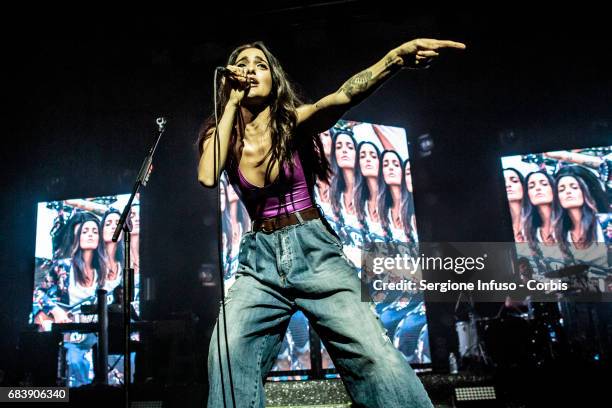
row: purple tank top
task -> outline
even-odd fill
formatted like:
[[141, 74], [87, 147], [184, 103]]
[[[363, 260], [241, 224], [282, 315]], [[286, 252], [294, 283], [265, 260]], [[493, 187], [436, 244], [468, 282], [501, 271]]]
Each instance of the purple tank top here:
[[[280, 175], [274, 182], [263, 187], [255, 186], [248, 181], [241, 172], [237, 163], [228, 168], [228, 175], [231, 183], [247, 209], [251, 220], [267, 218], [302, 210], [314, 205], [305, 176], [299, 155], [296, 151], [293, 155], [294, 159], [294, 167], [292, 173], [288, 162], [284, 165], [285, 181], [280, 185]], [[279, 200], [279, 197], [284, 197], [284, 200]]]

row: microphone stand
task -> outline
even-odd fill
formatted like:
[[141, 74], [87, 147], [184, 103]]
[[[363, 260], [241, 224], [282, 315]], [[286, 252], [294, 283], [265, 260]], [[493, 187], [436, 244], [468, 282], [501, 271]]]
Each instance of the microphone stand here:
[[123, 277], [122, 278], [123, 292], [122, 305], [124, 329], [124, 377], [125, 407], [129, 408], [129, 388], [131, 376], [131, 362], [129, 345], [131, 332], [130, 327], [130, 316], [131, 300], [133, 296], [133, 280], [132, 275], [134, 270], [130, 266], [130, 235], [132, 228], [131, 222], [128, 217], [131, 212], [132, 203], [141, 185], [146, 186], [150, 173], [153, 156], [161, 138], [165, 130], [166, 118], [160, 117], [155, 120], [158, 127], [158, 135], [156, 141], [149, 151], [143, 162], [136, 180], [130, 197], [122, 212], [116, 229], [112, 238], [112, 242], [117, 242], [120, 234], [124, 232], [124, 243], [125, 247]]

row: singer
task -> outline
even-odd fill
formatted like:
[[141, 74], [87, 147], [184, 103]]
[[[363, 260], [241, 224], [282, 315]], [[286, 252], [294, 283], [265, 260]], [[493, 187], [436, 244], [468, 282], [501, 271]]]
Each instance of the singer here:
[[[316, 178], [327, 180], [330, 170], [318, 133], [329, 129], [349, 109], [362, 101], [400, 69], [426, 67], [442, 50], [466, 48], [462, 43], [432, 39], [414, 39], [393, 49], [375, 64], [351, 77], [335, 92], [312, 104], [302, 104], [279, 62], [261, 41], [240, 46], [230, 54], [217, 95], [217, 125], [214, 113], [203, 125], [198, 138], [199, 153], [198, 180], [205, 187], [216, 187], [223, 169], [243, 201], [252, 220], [252, 230], [244, 234], [240, 243], [236, 280], [225, 298], [227, 329], [223, 325], [222, 309], [214, 330], [208, 354], [209, 389], [208, 407], [223, 407], [223, 391], [229, 406], [233, 407], [223, 333], [226, 329], [236, 407], [263, 407], [265, 403], [263, 382], [274, 364], [291, 315], [298, 310], [303, 311], [327, 348], [356, 406], [393, 408], [432, 407], [432, 403], [420, 381], [403, 356], [392, 344], [373, 309], [373, 302], [361, 302], [360, 281], [342, 250], [342, 244], [313, 201]], [[221, 333], [222, 362], [218, 359], [217, 330]], [[216, 172], [214, 167], [215, 139], [219, 140]]]

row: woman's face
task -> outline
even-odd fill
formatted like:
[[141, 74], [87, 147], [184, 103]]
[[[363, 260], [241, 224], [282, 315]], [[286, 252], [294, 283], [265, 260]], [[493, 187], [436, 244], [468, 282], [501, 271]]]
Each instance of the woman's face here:
[[557, 187], [558, 197], [560, 201], [561, 206], [565, 209], [580, 207], [584, 204], [584, 197], [582, 191], [578, 182], [576, 178], [572, 176], [564, 176], [559, 179]]
[[226, 204], [226, 199], [227, 201], [226, 193], [226, 189], [224, 183], [221, 183], [219, 187], [220, 187], [220, 204], [222, 213], [224, 210], [225, 212]]
[[535, 206], [542, 205], [551, 204], [553, 201], [553, 192], [552, 187], [548, 179], [544, 174], [540, 173], [534, 173], [528, 178], [527, 183], [528, 194], [531, 204]]
[[131, 209], [130, 216], [132, 227], [131, 234], [136, 235], [138, 235], [140, 231], [140, 219], [139, 206], [133, 206]]
[[82, 224], [80, 236], [80, 248], [83, 250], [94, 250], [98, 247], [99, 241], [99, 235], [98, 224], [94, 221], [88, 221]]
[[250, 86], [246, 95], [245, 99], [250, 102], [260, 102], [265, 101], [272, 91], [272, 78], [270, 66], [264, 53], [260, 49], [254, 48], [247, 48], [239, 53], [236, 59], [235, 66], [246, 69], [247, 77], [250, 82]]
[[354, 168], [355, 158], [355, 146], [352, 139], [349, 135], [341, 134], [337, 136], [335, 144], [335, 150], [336, 160], [340, 168]]
[[413, 191], [413, 187], [411, 175], [411, 171], [410, 162], [408, 161], [406, 162], [405, 171], [405, 184], [407, 189], [411, 194]]
[[400, 161], [397, 155], [391, 152], [388, 152], [383, 155], [382, 161], [383, 169], [383, 175], [385, 183], [389, 185], [401, 185], [401, 174], [402, 170]]
[[504, 170], [504, 174], [507, 196], [508, 201], [521, 201], [523, 198], [523, 187], [520, 179], [516, 173], [512, 170]]
[[324, 153], [327, 158], [331, 157], [332, 144], [332, 140], [331, 135], [329, 130], [327, 130], [319, 134], [324, 149]]
[[379, 172], [379, 159], [378, 154], [374, 146], [368, 143], [362, 145], [359, 154], [359, 160], [360, 168], [361, 172], [364, 177], [377, 177]]
[[117, 227], [120, 216], [120, 214], [114, 213], [110, 213], [106, 218], [102, 227], [103, 229], [103, 239], [104, 243], [108, 243], [112, 241], [112, 237]]

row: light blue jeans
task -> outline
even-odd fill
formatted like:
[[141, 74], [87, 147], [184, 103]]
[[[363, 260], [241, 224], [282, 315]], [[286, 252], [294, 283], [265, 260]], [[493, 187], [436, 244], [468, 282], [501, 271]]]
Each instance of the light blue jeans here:
[[[303, 311], [326, 347], [356, 407], [412, 408], [433, 406], [422, 384], [403, 356], [392, 344], [374, 310], [374, 303], [361, 301], [361, 283], [348, 259], [344, 255], [341, 242], [330, 227], [319, 218], [282, 228], [271, 233], [247, 231], [240, 244], [239, 262], [236, 278], [225, 299], [228, 343], [234, 389], [237, 407], [265, 407], [265, 397], [263, 384], [275, 361], [291, 316], [297, 310]], [[223, 376], [227, 406], [232, 406], [221, 309], [211, 340], [208, 358], [209, 385], [208, 408], [223, 407], [223, 393], [218, 355], [217, 331], [220, 330]]]

